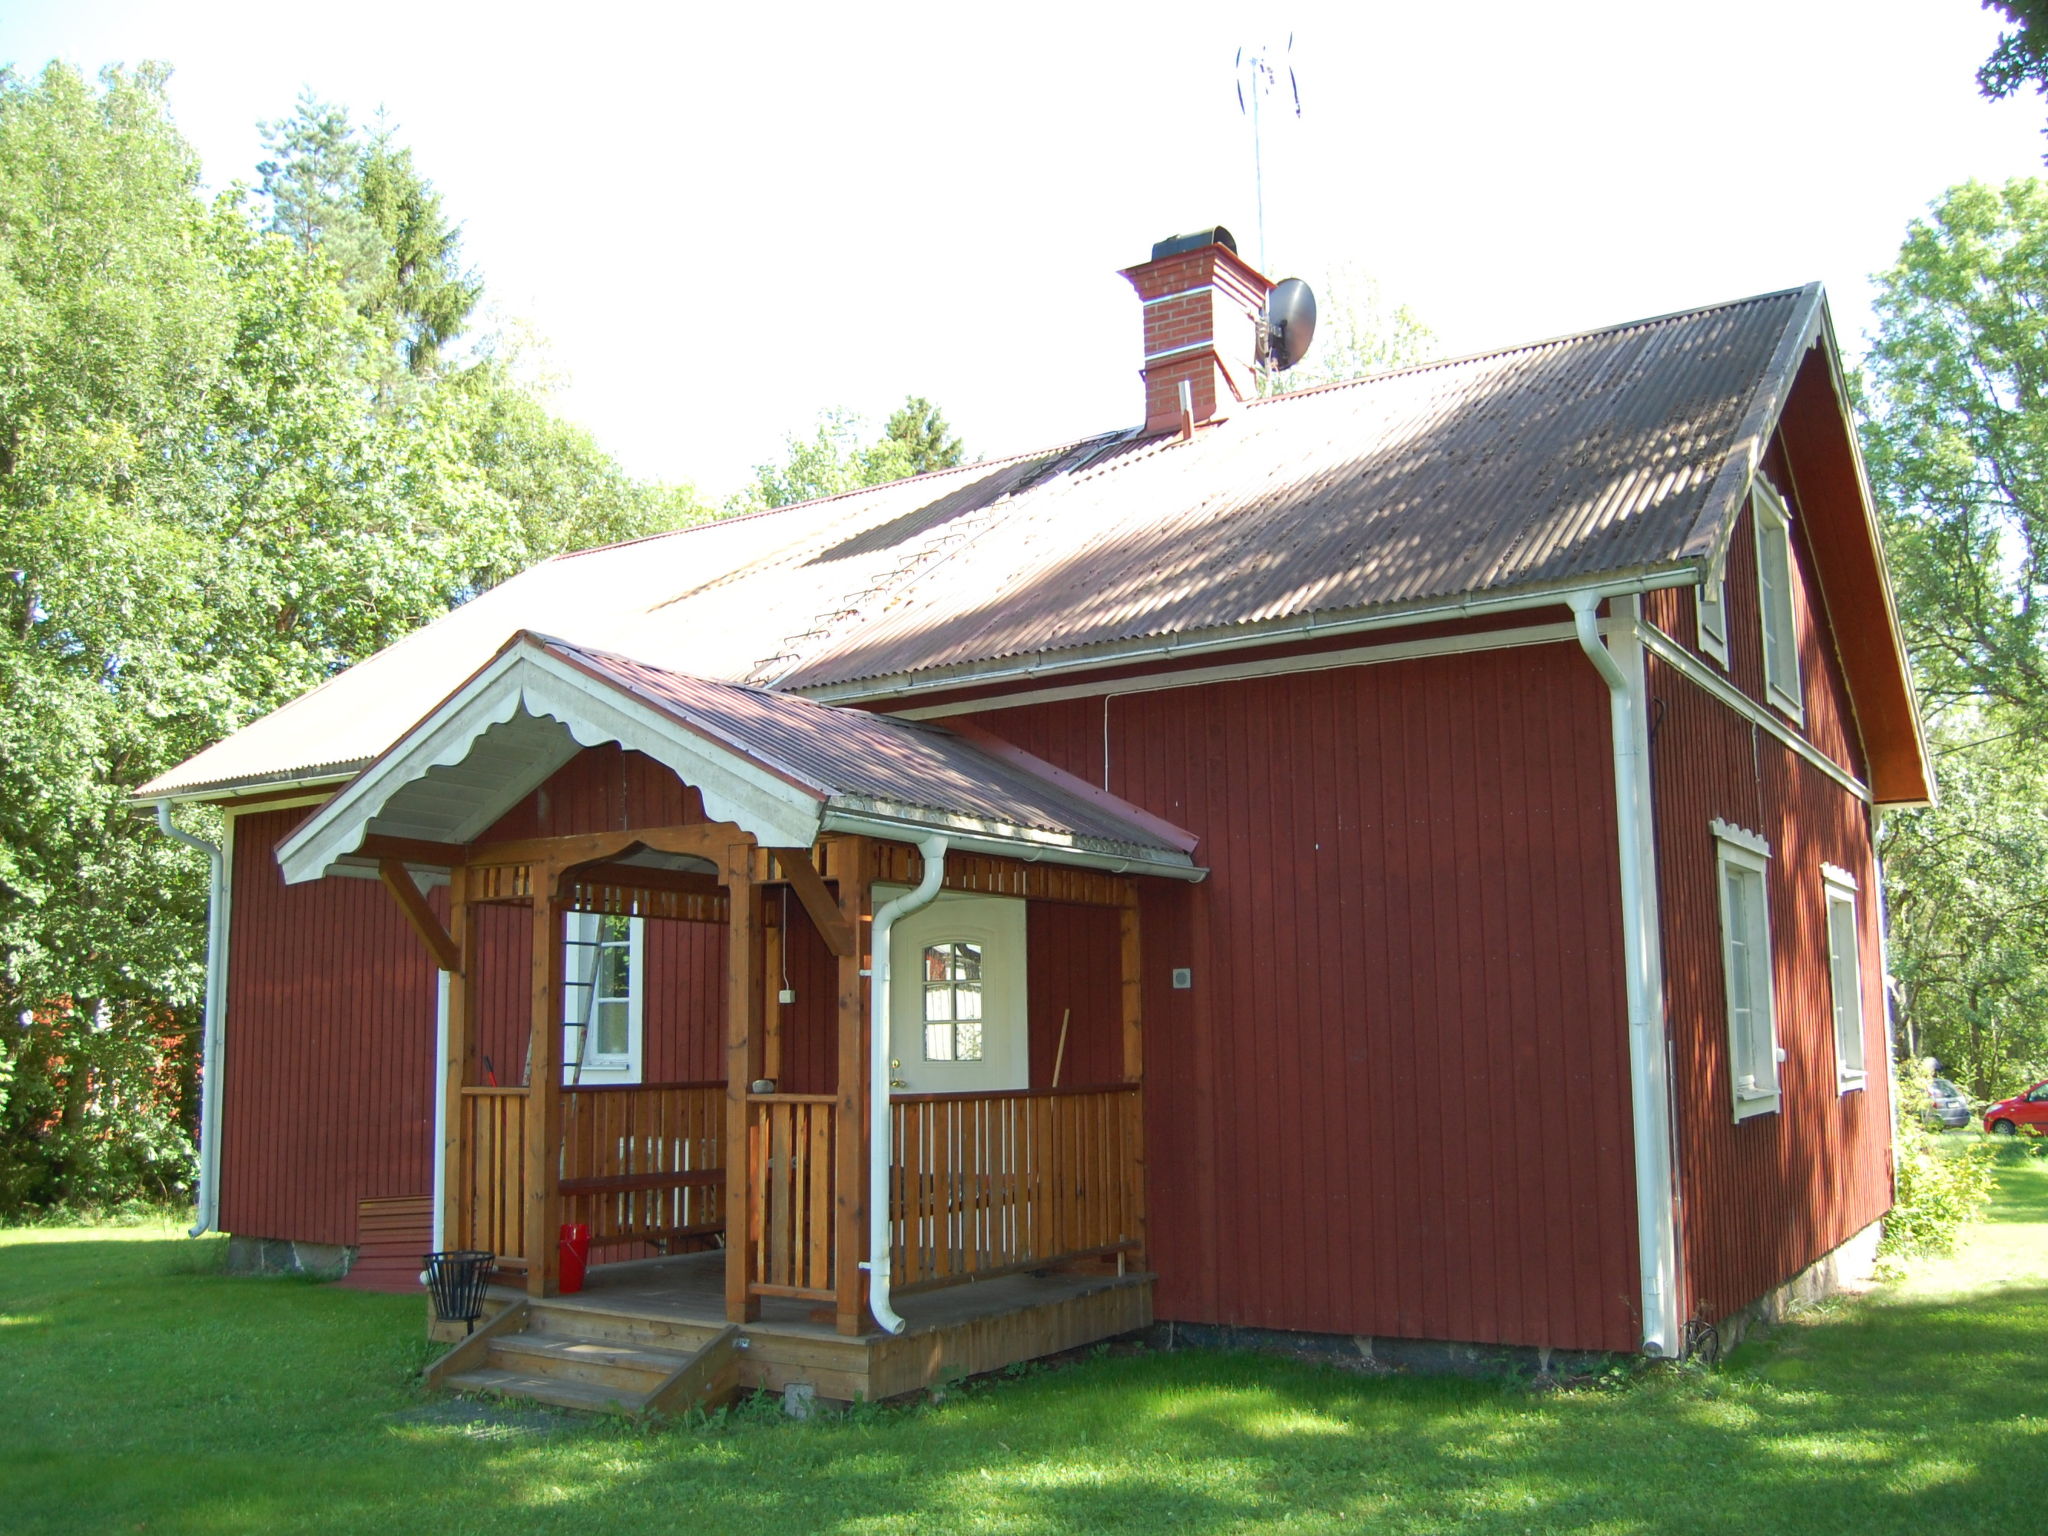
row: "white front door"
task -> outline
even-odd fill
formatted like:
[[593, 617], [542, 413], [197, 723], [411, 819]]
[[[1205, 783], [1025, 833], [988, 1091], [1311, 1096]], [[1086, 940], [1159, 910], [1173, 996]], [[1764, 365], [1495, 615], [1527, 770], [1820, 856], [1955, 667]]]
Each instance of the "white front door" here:
[[[943, 891], [929, 906], [896, 922], [891, 941], [891, 1089], [900, 1093], [988, 1092], [1029, 1087], [1025, 903], [1022, 899]], [[902, 889], [877, 886], [878, 904]]]

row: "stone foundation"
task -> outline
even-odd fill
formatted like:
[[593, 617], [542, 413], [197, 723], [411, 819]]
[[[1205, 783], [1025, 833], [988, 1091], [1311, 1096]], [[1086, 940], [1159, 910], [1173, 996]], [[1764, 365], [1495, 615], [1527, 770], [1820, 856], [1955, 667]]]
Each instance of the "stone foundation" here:
[[300, 1275], [326, 1280], [338, 1279], [347, 1273], [355, 1259], [357, 1250], [349, 1246], [253, 1237], [230, 1235], [224, 1270], [231, 1275], [256, 1276]]
[[1357, 1336], [1191, 1323], [1157, 1322], [1142, 1336], [1151, 1347], [1167, 1350], [1187, 1348], [1243, 1350], [1282, 1355], [1308, 1362], [1373, 1374], [1406, 1373], [1557, 1381], [1598, 1375], [1617, 1359], [1606, 1352], [1371, 1336]]
[[1882, 1221], [1870, 1224], [1780, 1286], [1716, 1324], [1723, 1353], [1733, 1350], [1753, 1329], [1771, 1326], [1829, 1297], [1866, 1285], [1875, 1273]]

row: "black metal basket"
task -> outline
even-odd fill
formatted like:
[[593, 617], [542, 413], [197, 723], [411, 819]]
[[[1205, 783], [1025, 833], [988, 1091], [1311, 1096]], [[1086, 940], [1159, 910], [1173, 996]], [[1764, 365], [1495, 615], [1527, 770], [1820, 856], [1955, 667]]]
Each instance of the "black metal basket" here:
[[486, 1251], [457, 1250], [425, 1254], [428, 1289], [437, 1319], [444, 1322], [464, 1321], [467, 1332], [473, 1331], [476, 1320], [482, 1316], [485, 1293], [493, 1274], [495, 1262], [494, 1255]]

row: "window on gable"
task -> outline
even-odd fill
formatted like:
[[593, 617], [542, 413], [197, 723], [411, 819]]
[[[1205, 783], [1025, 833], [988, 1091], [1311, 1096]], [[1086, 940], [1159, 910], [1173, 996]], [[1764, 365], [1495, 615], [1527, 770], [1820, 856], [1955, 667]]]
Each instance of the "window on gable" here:
[[982, 1058], [982, 946], [970, 942], [948, 942], [926, 948], [923, 963], [925, 1060], [934, 1062], [977, 1061]]
[[1729, 660], [1725, 596], [1725, 583], [1716, 577], [1695, 588], [1696, 612], [1696, 626], [1699, 650], [1727, 668]]
[[1855, 880], [1847, 871], [1823, 865], [1838, 1084], [1841, 1092], [1863, 1088], [1866, 1079], [1859, 932], [1857, 924]]
[[1789, 532], [1789, 515], [1783, 502], [1761, 476], [1755, 482], [1752, 502], [1756, 535], [1765, 681], [1770, 703], [1795, 719], [1804, 718], [1793, 592], [1794, 573]]
[[580, 912], [568, 914], [564, 962], [565, 1059], [573, 1070], [572, 1081], [591, 1074], [622, 1081], [638, 1081], [640, 1073], [642, 1011], [639, 978], [642, 968], [642, 920], [626, 916]]
[[1781, 1059], [1776, 1032], [1767, 898], [1768, 844], [1749, 831], [1718, 821], [1713, 824], [1717, 847], [1734, 1115], [1737, 1121], [1778, 1109], [1780, 1099], [1778, 1065]]

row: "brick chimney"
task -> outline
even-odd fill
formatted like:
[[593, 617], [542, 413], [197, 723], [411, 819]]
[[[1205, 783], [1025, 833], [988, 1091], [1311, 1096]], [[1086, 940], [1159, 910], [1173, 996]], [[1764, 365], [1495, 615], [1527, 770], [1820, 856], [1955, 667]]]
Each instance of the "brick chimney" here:
[[[1257, 319], [1274, 284], [1238, 257], [1233, 236], [1221, 226], [1158, 242], [1149, 261], [1121, 272], [1138, 293], [1143, 309], [1146, 434], [1191, 429], [1224, 416], [1236, 403], [1253, 398]], [[1188, 404], [1183, 408], [1182, 383], [1188, 384]]]

